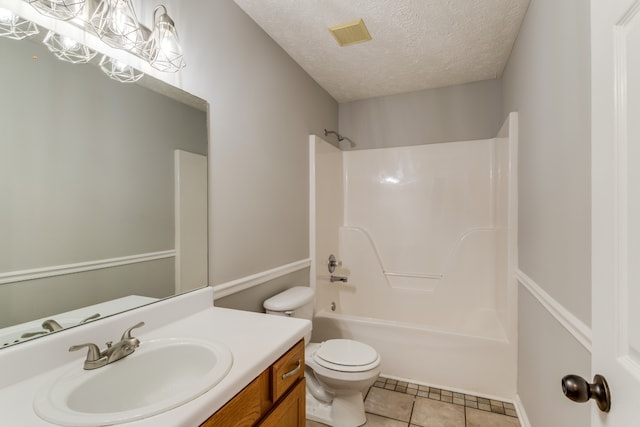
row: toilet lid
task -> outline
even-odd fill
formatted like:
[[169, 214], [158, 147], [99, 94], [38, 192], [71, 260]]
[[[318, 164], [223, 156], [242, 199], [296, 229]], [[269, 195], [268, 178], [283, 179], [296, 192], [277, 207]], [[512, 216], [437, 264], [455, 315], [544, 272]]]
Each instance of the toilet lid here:
[[368, 345], [357, 341], [345, 339], [334, 339], [323, 342], [314, 355], [314, 360], [322, 366], [332, 369], [349, 371], [370, 369], [378, 365], [379, 360], [379, 356], [376, 350]]

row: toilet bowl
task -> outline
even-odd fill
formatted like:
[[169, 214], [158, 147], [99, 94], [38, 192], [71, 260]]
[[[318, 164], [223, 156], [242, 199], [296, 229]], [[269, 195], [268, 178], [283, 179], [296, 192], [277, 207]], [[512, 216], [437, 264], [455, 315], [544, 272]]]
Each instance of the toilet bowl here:
[[[365, 423], [364, 396], [366, 392], [374, 383], [380, 373], [380, 357], [376, 350], [365, 343], [346, 339], [333, 339], [318, 343], [310, 343], [310, 333], [305, 339], [305, 355], [307, 387], [306, 406], [307, 419], [336, 427], [356, 427]], [[272, 314], [312, 319], [314, 290], [307, 287], [294, 287], [272, 297], [265, 301], [263, 305], [268, 314]]]

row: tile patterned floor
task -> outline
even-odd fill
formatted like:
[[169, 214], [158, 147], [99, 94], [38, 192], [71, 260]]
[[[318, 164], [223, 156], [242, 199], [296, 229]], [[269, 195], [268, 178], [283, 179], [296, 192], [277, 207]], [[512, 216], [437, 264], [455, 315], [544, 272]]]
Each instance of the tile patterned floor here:
[[[520, 427], [514, 406], [510, 403], [487, 399], [470, 395], [380, 377], [373, 387], [371, 387], [365, 399], [365, 409], [367, 413], [367, 427]], [[307, 421], [306, 427], [323, 427], [326, 425], [311, 421]]]

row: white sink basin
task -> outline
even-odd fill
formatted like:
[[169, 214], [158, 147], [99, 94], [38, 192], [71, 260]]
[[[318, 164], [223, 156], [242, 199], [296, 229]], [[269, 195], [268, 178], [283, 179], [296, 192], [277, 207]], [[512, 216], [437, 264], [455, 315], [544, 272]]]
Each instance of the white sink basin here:
[[101, 426], [128, 422], [147, 417], [172, 409], [194, 399], [212, 388], [226, 376], [232, 365], [232, 354], [226, 346], [208, 341], [185, 338], [169, 338], [143, 341], [134, 353], [116, 362], [94, 370], [83, 370], [81, 362], [36, 395], [33, 406], [36, 413], [46, 421], [65, 426]]

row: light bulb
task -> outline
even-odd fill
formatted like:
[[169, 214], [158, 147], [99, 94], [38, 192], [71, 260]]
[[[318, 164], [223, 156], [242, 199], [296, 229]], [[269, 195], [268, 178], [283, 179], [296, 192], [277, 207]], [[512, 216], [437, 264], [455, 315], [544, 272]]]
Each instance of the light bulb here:
[[164, 52], [177, 52], [180, 48], [175, 37], [174, 37], [172, 33], [163, 30], [163, 37], [160, 43], [160, 49]]
[[62, 45], [62, 47], [66, 50], [75, 50], [79, 47], [79, 43], [65, 36], [60, 36], [60, 41]]
[[4, 8], [0, 8], [0, 36], [10, 38], [16, 40], [21, 40], [25, 38], [39, 33], [38, 27], [34, 23], [22, 18], [14, 13], [10, 10]]
[[127, 69], [128, 65], [122, 61], [121, 61], [117, 59], [113, 59], [113, 65], [115, 69], [119, 72], [121, 72]]
[[[167, 72], [174, 72], [178, 71], [185, 66], [181, 46], [180, 46], [174, 22], [167, 14], [165, 6], [157, 6], [154, 12], [154, 20], [156, 23], [153, 29], [147, 45], [145, 49], [145, 53], [149, 60], [151, 66], [159, 70]], [[164, 11], [158, 14], [162, 10]]]
[[102, 0], [99, 4], [89, 22], [96, 33], [103, 41], [112, 47], [122, 49], [133, 51], [140, 48], [144, 40], [142, 33], [130, 0]]
[[127, 28], [127, 19], [126, 10], [122, 1], [117, 1], [112, 16], [109, 26], [114, 33], [122, 35], [126, 34]]
[[104, 55], [99, 64], [100, 68], [112, 79], [125, 83], [131, 83], [137, 81], [145, 75], [136, 69], [117, 59]]
[[15, 25], [19, 17], [8, 9], [0, 8], [0, 22], [1, 24], [10, 25]]
[[76, 64], [89, 62], [98, 53], [80, 43], [68, 37], [49, 31], [43, 41], [43, 42], [51, 52], [53, 52], [58, 59]]

